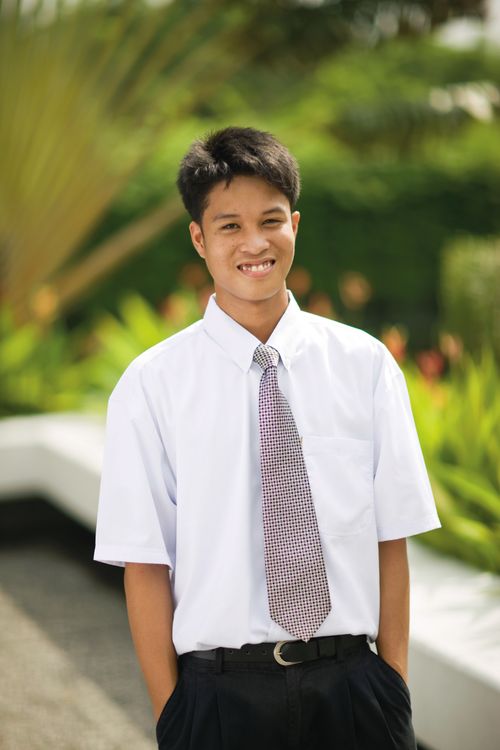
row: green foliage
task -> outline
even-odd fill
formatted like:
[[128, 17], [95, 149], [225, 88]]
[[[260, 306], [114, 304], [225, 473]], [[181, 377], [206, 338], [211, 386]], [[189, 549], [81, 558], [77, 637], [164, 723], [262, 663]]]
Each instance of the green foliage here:
[[443, 326], [452, 333], [457, 333], [461, 338], [467, 351], [476, 353], [486, 345], [490, 345], [499, 363], [500, 356], [500, 238], [488, 238], [462, 237], [451, 243], [444, 249], [441, 276], [441, 291], [443, 314]]
[[161, 316], [146, 300], [134, 293], [127, 294], [120, 302], [118, 317], [107, 313], [97, 320], [92, 332], [92, 345], [94, 352], [84, 360], [81, 366], [87, 385], [85, 404], [86, 408], [102, 411], [107, 397], [130, 362], [141, 353], [199, 319], [201, 314], [198, 298], [191, 290], [186, 289], [169, 296], [170, 310]]
[[451, 17], [464, 15], [481, 17], [484, 12], [481, 0], [441, 0], [437, 3], [433, 0], [420, 0], [409, 2], [391, 2], [371, 0], [263, 0], [214, 0], [214, 5], [227, 10], [235, 6], [240, 6], [246, 19], [240, 33], [236, 35], [234, 48], [236, 52], [242, 49], [252, 49], [260, 66], [270, 71], [288, 69], [294, 73], [299, 72], [307, 73], [325, 56], [330, 57], [347, 46], [361, 45], [376, 53], [385, 40], [401, 37], [415, 40]]
[[480, 568], [500, 573], [500, 371], [490, 348], [484, 347], [479, 358], [467, 354], [451, 368], [449, 375], [442, 382], [427, 383], [414, 367], [405, 369], [416, 425], [443, 528], [418, 537], [418, 541], [465, 560]]
[[135, 293], [128, 294], [120, 301], [118, 317], [107, 314], [101, 315], [92, 325], [91, 332], [85, 324], [69, 333], [59, 323], [48, 330], [34, 322], [18, 327], [14, 326], [12, 313], [5, 305], [0, 311], [0, 417], [4, 416], [75, 410], [103, 412], [110, 392], [129, 363], [143, 351], [201, 318], [198, 297], [190, 290], [182, 290], [168, 298], [169, 308], [164, 315], [159, 314], [149, 303]]
[[68, 337], [65, 330], [59, 325], [48, 331], [35, 323], [29, 323], [19, 327], [14, 326], [12, 312], [4, 305], [0, 310], [0, 417], [13, 415], [65, 410], [77, 408], [81, 405], [84, 386], [81, 371], [76, 362], [76, 351], [78, 347], [76, 337]]

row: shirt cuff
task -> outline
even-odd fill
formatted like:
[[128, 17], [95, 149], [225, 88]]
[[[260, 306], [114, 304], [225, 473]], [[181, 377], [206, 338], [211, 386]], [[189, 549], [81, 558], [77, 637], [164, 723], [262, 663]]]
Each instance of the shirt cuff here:
[[157, 550], [145, 548], [140, 548], [116, 546], [108, 546], [96, 545], [93, 557], [94, 561], [121, 567], [125, 567], [125, 562], [162, 564], [168, 565], [171, 570], [173, 567], [172, 561], [164, 550]]
[[422, 519], [415, 520], [383, 527], [378, 529], [378, 542], [412, 536], [418, 534], [443, 527], [438, 517], [435, 513]]

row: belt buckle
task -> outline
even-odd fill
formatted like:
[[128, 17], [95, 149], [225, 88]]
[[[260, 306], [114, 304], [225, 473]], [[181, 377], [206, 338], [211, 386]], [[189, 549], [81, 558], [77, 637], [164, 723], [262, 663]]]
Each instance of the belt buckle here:
[[273, 654], [276, 661], [280, 664], [284, 666], [289, 666], [295, 664], [302, 663], [303, 660], [294, 662], [290, 661], [285, 661], [281, 655], [281, 647], [285, 644], [293, 641], [282, 640], [284, 641], [278, 641], [275, 646], [273, 650]]

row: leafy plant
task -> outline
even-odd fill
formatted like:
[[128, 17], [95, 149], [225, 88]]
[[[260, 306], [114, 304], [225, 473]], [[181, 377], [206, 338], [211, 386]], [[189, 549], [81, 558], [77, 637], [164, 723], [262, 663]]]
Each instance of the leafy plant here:
[[451, 367], [449, 375], [442, 381], [427, 382], [413, 367], [405, 369], [415, 420], [443, 528], [417, 538], [423, 543], [468, 561], [480, 568], [500, 573], [500, 375], [497, 363], [490, 348], [484, 347], [479, 358], [467, 353]]
[[103, 410], [107, 397], [125, 369], [136, 356], [199, 319], [202, 314], [197, 295], [193, 290], [186, 288], [171, 294], [167, 299], [165, 313], [161, 314], [139, 295], [132, 293], [125, 296], [119, 304], [119, 316], [107, 314], [98, 319], [92, 331], [90, 344], [94, 351], [81, 365], [86, 385], [85, 405], [87, 409]]
[[182, 289], [166, 298], [164, 314], [159, 313], [137, 294], [128, 294], [120, 301], [118, 317], [107, 313], [97, 319], [90, 332], [86, 325], [69, 333], [60, 322], [48, 328], [34, 321], [19, 326], [15, 325], [11, 311], [4, 305], [0, 312], [0, 417], [4, 416], [73, 410], [104, 413], [108, 396], [125, 369], [137, 355], [200, 318], [201, 310], [197, 295], [192, 289]]
[[78, 364], [78, 340], [69, 336], [59, 323], [49, 331], [35, 321], [21, 326], [14, 326], [12, 311], [4, 305], [0, 310], [0, 417], [21, 414], [27, 414], [76, 409], [82, 406], [82, 394], [85, 389], [82, 371]]

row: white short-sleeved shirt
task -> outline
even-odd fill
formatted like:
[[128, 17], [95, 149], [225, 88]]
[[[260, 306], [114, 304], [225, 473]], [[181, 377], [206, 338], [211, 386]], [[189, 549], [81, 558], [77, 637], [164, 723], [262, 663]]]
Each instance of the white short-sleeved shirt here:
[[[172, 641], [178, 654], [193, 650], [294, 638], [270, 618], [265, 578], [259, 449], [258, 396], [262, 370], [252, 357], [259, 340], [217, 306], [215, 292], [209, 300], [203, 318], [142, 353], [128, 366], [109, 397], [94, 560], [121, 566], [126, 562], [161, 563], [170, 566], [174, 606]], [[360, 329], [302, 310], [288, 289], [289, 304], [266, 343], [279, 351], [278, 383], [290, 404], [300, 435], [320, 532], [333, 609], [314, 635], [365, 634], [374, 642], [378, 634], [379, 608], [378, 542], [413, 535], [441, 527], [414, 422], [404, 375], [384, 343]]]

